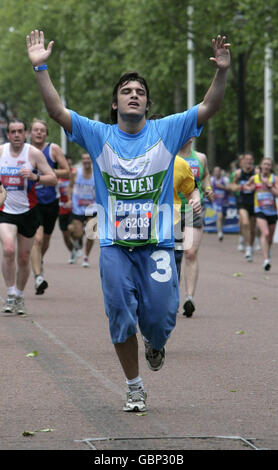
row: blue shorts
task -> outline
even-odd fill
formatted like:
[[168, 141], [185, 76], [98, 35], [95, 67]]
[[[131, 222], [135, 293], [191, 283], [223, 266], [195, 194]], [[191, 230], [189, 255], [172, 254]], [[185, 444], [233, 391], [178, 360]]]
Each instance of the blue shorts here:
[[114, 245], [107, 247], [102, 247], [100, 254], [100, 271], [105, 308], [109, 321], [110, 334], [113, 343], [122, 343], [137, 333], [137, 322], [143, 336], [149, 340], [155, 349], [162, 349], [176, 324], [176, 319], [179, 302], [179, 287], [173, 248], [162, 248], [149, 245], [148, 246], [131, 249]]

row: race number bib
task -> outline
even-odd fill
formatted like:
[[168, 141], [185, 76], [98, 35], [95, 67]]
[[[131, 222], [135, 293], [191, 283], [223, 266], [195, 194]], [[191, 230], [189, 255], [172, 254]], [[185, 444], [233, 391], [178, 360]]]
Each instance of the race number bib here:
[[14, 167], [2, 167], [1, 176], [2, 183], [6, 190], [9, 191], [23, 190], [24, 188], [24, 177], [22, 177], [19, 173], [20, 168]]
[[226, 191], [225, 190], [216, 188], [214, 191], [215, 201], [216, 202], [220, 202], [224, 200], [226, 195]]
[[113, 213], [114, 235], [114, 240], [131, 241], [137, 241], [148, 240], [151, 236], [151, 232], [153, 212], [153, 200], [148, 200], [139, 199], [137, 200], [117, 200], [113, 201]]
[[258, 202], [258, 206], [261, 208], [274, 205], [273, 204], [273, 197], [271, 193], [267, 192], [258, 192], [257, 197]]
[[[252, 194], [253, 192], [253, 190], [247, 189], [243, 189], [240, 191], [244, 194]], [[244, 186], [244, 185], [246, 182], [246, 180], [240, 180], [239, 184], [242, 186]]]
[[78, 200], [78, 206], [90, 206], [88, 205], [92, 204], [92, 199], [80, 198]]
[[187, 160], [189, 164], [195, 179], [198, 182], [200, 178], [200, 166], [198, 161], [194, 158], [191, 158]]

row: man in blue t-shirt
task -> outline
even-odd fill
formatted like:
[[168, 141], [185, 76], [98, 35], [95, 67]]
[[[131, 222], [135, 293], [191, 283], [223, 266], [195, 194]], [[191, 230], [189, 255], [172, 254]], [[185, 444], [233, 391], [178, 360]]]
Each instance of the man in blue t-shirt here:
[[212, 40], [214, 56], [209, 59], [216, 64], [217, 70], [212, 84], [201, 103], [185, 112], [152, 121], [146, 118], [151, 102], [148, 86], [144, 78], [135, 72], [123, 75], [114, 88], [111, 110], [112, 125], [91, 120], [65, 108], [49, 77], [46, 62], [52, 52], [53, 40], [45, 49], [43, 32], [35, 30], [26, 39], [29, 58], [34, 68], [43, 99], [50, 116], [64, 128], [70, 141], [74, 141], [87, 150], [91, 157], [94, 169], [100, 245], [100, 271], [105, 308], [109, 321], [110, 335], [126, 378], [128, 389], [124, 411], [144, 411], [146, 407], [146, 393], [139, 373], [137, 331], [138, 324], [143, 338], [147, 363], [151, 370], [160, 370], [165, 360], [165, 344], [176, 323], [176, 314], [179, 302], [179, 289], [174, 256], [173, 211], [173, 169], [175, 154], [192, 136], [199, 137], [204, 123], [218, 110], [224, 96], [227, 72], [230, 62], [229, 45], [224, 37], [219, 36]]

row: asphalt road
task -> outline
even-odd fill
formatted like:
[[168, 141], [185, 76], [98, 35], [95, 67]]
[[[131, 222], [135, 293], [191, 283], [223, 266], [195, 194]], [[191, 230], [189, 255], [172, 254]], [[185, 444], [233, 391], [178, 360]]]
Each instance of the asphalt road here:
[[[185, 318], [179, 313], [176, 327], [167, 344], [165, 366], [158, 372], [151, 372], [145, 363], [143, 345], [140, 338], [140, 370], [148, 395], [148, 412], [143, 414], [122, 412], [125, 395], [124, 377], [110, 341], [107, 319], [104, 313], [98, 266], [99, 247], [97, 241], [91, 254], [91, 268], [83, 268], [80, 261], [75, 265], [69, 265], [67, 261], [69, 256], [57, 227], [45, 260], [45, 276], [50, 285], [43, 296], [34, 295], [33, 279], [31, 275], [26, 289], [27, 315], [22, 317], [2, 313], [0, 317], [0, 355], [1, 377], [0, 404], [0, 450], [162, 450], [274, 450], [278, 448], [278, 391], [277, 356], [278, 244], [273, 247], [273, 268], [268, 274], [263, 271], [261, 252], [256, 253], [253, 263], [248, 263], [237, 250], [237, 235], [226, 235], [222, 243], [212, 234], [204, 234], [200, 252], [200, 273], [196, 297], [196, 311], [192, 318]], [[1, 277], [0, 292], [3, 301], [5, 295], [4, 282]], [[184, 299], [183, 278], [181, 284], [181, 300]], [[28, 357], [35, 350], [37, 355]]]

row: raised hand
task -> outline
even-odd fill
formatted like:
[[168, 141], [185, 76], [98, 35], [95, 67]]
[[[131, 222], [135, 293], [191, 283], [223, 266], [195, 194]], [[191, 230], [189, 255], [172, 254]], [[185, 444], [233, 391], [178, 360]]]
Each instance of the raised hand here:
[[215, 62], [216, 66], [220, 69], [227, 69], [230, 65], [230, 54], [229, 47], [230, 49], [230, 44], [225, 42], [226, 41], [226, 37], [225, 36], [221, 37], [219, 34], [216, 39], [212, 39], [212, 45], [215, 57], [210, 57], [210, 61]]
[[30, 36], [28, 34], [26, 37], [26, 42], [28, 54], [30, 60], [33, 66], [37, 66], [45, 64], [48, 58], [51, 54], [54, 41], [50, 41], [46, 50], [44, 44], [44, 35], [43, 31], [34, 30], [36, 31], [31, 31]]

